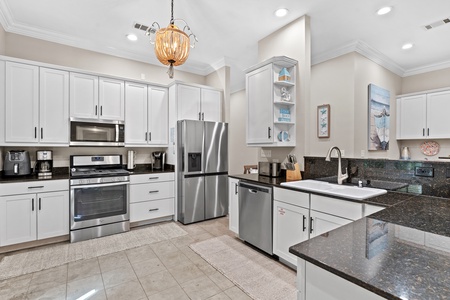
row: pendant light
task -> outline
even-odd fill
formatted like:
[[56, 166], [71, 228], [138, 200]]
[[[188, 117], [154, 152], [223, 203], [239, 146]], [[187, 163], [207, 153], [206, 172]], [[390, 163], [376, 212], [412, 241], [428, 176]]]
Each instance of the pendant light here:
[[[146, 34], [150, 37], [150, 42], [154, 45], [154, 49], [156, 56], [161, 63], [169, 66], [168, 74], [170, 78], [173, 78], [174, 72], [173, 67], [181, 65], [188, 59], [190, 48], [194, 48], [195, 44], [198, 40], [191, 30], [187, 23], [181, 19], [174, 19], [173, 15], [174, 7], [174, 1], [171, 0], [171, 19], [169, 25], [165, 28], [160, 28], [159, 24], [155, 22], [146, 30]], [[184, 23], [183, 31], [175, 25], [175, 21]]]

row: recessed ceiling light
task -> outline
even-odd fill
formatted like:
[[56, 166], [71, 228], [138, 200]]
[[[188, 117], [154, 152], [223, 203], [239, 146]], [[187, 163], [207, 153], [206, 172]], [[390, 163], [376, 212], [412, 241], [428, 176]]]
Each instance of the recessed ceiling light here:
[[377, 12], [378, 15], [384, 15], [389, 13], [390, 11], [391, 13], [392, 7], [382, 7], [384, 8], [380, 8]]
[[279, 17], [283, 17], [287, 15], [289, 11], [288, 9], [284, 8], [280, 8], [278, 9], [274, 12], [275, 16]]
[[413, 46], [413, 44], [411, 43], [407, 43], [403, 45], [402, 48], [403, 50], [407, 50], [412, 48]]
[[136, 41], [137, 40], [137, 36], [133, 34], [129, 34], [126, 36], [128, 40], [132, 41]]

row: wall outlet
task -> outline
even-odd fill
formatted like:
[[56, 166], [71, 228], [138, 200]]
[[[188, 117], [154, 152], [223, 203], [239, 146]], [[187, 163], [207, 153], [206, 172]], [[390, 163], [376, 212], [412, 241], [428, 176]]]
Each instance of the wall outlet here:
[[263, 149], [261, 147], [261, 157], [268, 158], [272, 157], [271, 156], [271, 150]]

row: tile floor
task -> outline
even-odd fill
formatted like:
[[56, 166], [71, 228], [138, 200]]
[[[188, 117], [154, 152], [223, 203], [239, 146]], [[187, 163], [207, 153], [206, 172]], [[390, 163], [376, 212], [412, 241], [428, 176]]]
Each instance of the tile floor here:
[[228, 230], [228, 218], [221, 218], [185, 226], [177, 222], [189, 235], [92, 259], [78, 261], [50, 269], [5, 280], [0, 282], [0, 299], [77, 299], [82, 300], [115, 299], [138, 300], [142, 299], [155, 300], [174, 299], [178, 300], [189, 299], [208, 299], [212, 300], [233, 299], [250, 299], [246, 294], [189, 248], [189, 244], [226, 234], [234, 236], [232, 232]]

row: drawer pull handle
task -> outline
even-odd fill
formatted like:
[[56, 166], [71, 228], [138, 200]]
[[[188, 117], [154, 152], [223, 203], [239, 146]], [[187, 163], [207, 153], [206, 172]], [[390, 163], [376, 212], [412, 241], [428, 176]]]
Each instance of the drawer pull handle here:
[[39, 200], [39, 210], [41, 210], [41, 198], [37, 199]]
[[313, 232], [313, 221], [314, 221], [312, 217], [310, 217], [310, 234], [314, 233]]
[[32, 187], [28, 187], [28, 189], [35, 189], [40, 188], [44, 188], [44, 186], [30, 186]]
[[158, 193], [160, 191], [158, 190], [152, 190], [154, 191], [149, 191], [149, 193]]
[[307, 216], [303, 215], [303, 232], [307, 231], [306, 230], [306, 217]]
[[30, 199], [32, 200], [32, 211], [34, 211], [34, 198]]
[[149, 180], [154, 180], [159, 179], [159, 177], [149, 177]]
[[156, 211], [160, 210], [158, 209], [160, 208], [152, 208], [154, 209], [149, 209], [149, 212]]

